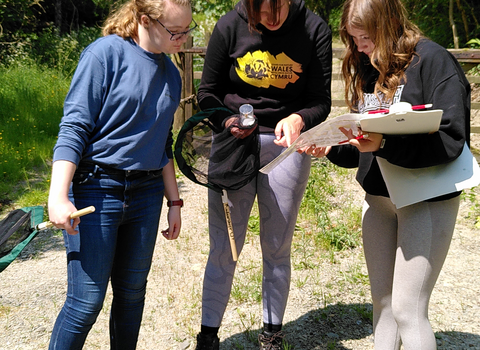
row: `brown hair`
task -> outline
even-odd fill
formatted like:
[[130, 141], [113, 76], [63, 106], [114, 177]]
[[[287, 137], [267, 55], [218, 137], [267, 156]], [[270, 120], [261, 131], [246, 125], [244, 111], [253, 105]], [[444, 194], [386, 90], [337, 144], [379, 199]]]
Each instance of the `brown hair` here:
[[104, 36], [112, 34], [116, 34], [124, 38], [135, 37], [138, 35], [138, 25], [142, 16], [145, 15], [153, 19], [158, 19], [162, 17], [164, 13], [165, 5], [166, 1], [169, 1], [174, 4], [182, 6], [191, 6], [191, 1], [189, 0], [130, 0], [122, 5], [107, 18], [104, 24], [102, 32]]
[[258, 32], [259, 31], [256, 27], [257, 24], [260, 23], [261, 17], [261, 11], [260, 11], [262, 4], [266, 1], [270, 4], [270, 12], [272, 15], [272, 22], [278, 22], [278, 15], [280, 11], [282, 4], [282, 0], [244, 0], [243, 3], [246, 9], [249, 29], [252, 33], [254, 31]]
[[387, 101], [391, 101], [400, 83], [405, 78], [405, 70], [413, 59], [415, 46], [423, 35], [418, 27], [408, 20], [406, 10], [400, 0], [346, 0], [343, 7], [343, 13], [341, 18], [340, 31], [341, 38], [346, 47], [345, 55], [342, 66], [342, 72], [345, 83], [345, 96], [347, 104], [351, 109], [363, 99], [363, 89], [365, 82], [366, 67], [363, 63], [366, 56], [358, 51], [352, 37], [347, 33], [347, 26], [356, 28], [365, 31], [373, 42], [375, 47], [369, 58], [371, 65], [380, 72], [375, 87], [375, 96], [381, 91], [385, 96]]

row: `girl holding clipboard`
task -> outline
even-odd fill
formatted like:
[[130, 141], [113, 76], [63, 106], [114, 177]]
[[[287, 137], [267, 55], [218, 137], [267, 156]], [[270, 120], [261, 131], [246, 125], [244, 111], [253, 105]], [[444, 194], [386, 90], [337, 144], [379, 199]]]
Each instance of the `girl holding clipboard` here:
[[431, 103], [433, 109], [444, 110], [438, 132], [404, 135], [389, 135], [370, 132], [358, 140], [351, 131], [343, 130], [350, 141], [338, 147], [310, 147], [306, 152], [318, 157], [326, 155], [334, 163], [343, 167], [358, 167], [357, 179], [366, 192], [362, 226], [365, 255], [370, 279], [373, 304], [375, 350], [398, 350], [402, 344], [405, 350], [436, 350], [436, 341], [428, 317], [429, 299], [448, 252], [458, 212], [460, 191], [455, 191], [399, 208], [392, 203], [377, 158], [404, 168], [426, 168], [452, 162], [461, 154], [465, 144], [469, 144], [470, 100], [470, 86], [458, 62], [447, 50], [424, 37], [418, 28], [407, 19], [406, 11], [400, 0], [347, 0], [344, 5], [340, 31], [342, 39], [347, 47], [342, 69], [346, 84], [346, 98], [351, 110], [360, 113], [389, 108], [394, 103], [407, 102], [413, 105]]

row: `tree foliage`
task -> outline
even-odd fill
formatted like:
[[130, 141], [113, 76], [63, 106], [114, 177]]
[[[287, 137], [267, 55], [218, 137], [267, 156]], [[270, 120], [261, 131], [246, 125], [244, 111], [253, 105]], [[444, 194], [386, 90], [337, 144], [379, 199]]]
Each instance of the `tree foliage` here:
[[[82, 49], [83, 43], [95, 38], [95, 32], [99, 33], [99, 29], [111, 9], [128, 0], [0, 0], [0, 64], [4, 64], [10, 60], [32, 55], [45, 62], [53, 62], [57, 65], [65, 51], [73, 52]], [[403, 0], [413, 22], [417, 24], [428, 37], [445, 47], [453, 47], [452, 25], [449, 21], [449, 0]], [[476, 0], [451, 0], [454, 7], [452, 19], [458, 33], [460, 47], [472, 45], [478, 46], [478, 39], [480, 39], [480, 2]], [[194, 16], [205, 32], [211, 31], [217, 20], [224, 14], [233, 8], [237, 0], [192, 0]], [[328, 22], [334, 34], [338, 34], [338, 28], [343, 0], [305, 0], [307, 7], [318, 14]], [[71, 40], [79, 45], [66, 44]], [[47, 50], [58, 50], [54, 55]], [[70, 60], [75, 61], [75, 57], [68, 56]], [[200, 30], [196, 35], [204, 35]], [[59, 42], [51, 43], [57, 38]]]
[[22, 28], [31, 25], [35, 23], [36, 21], [35, 13], [30, 5], [32, 0], [0, 0], [0, 34], [8, 33]]
[[338, 31], [338, 25], [338, 21], [334, 21], [337, 26], [332, 25], [332, 19], [331, 17], [332, 13], [339, 17], [340, 9], [343, 3], [343, 0], [305, 0], [306, 6], [315, 13], [317, 14], [330, 24], [334, 32]]
[[[61, 10], [61, 23], [60, 28], [55, 28], [62, 33], [69, 33], [83, 27], [99, 26], [112, 8], [126, 0], [0, 0], [0, 35], [4, 41], [13, 33], [20, 31], [24, 33], [39, 33], [46, 27], [52, 27], [55, 23], [55, 6], [60, 4]], [[453, 46], [453, 37], [448, 15], [449, 0], [428, 0], [424, 1], [412, 0], [404, 0], [412, 20], [421, 28], [428, 37], [444, 46], [449, 47]], [[480, 2], [476, 0], [454, 0], [454, 19], [460, 39], [460, 45], [464, 46], [469, 40], [480, 37]], [[232, 9], [237, 0], [193, 0], [193, 7], [195, 15], [207, 26], [213, 26], [220, 16]], [[318, 14], [330, 24], [335, 34], [338, 28], [338, 21], [343, 0], [305, 0], [308, 8]]]
[[[449, 48], [453, 47], [453, 39], [452, 28], [449, 21], [449, 1], [445, 0], [431, 0], [427, 1], [409, 0], [404, 0], [404, 3], [409, 12], [412, 21], [419, 26], [426, 36], [443, 46]], [[477, 0], [454, 0], [453, 19], [455, 23], [459, 37], [460, 47], [465, 47], [467, 42], [471, 39], [480, 37], [480, 27], [479, 23], [480, 17], [480, 2]]]

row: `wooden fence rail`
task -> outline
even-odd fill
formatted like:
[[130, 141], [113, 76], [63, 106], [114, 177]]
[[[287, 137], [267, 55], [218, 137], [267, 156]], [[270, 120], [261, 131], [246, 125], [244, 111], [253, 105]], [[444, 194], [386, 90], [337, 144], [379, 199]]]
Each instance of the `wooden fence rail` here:
[[[184, 85], [183, 97], [183, 102], [176, 114], [174, 128], [179, 130], [184, 122], [194, 114], [193, 101], [196, 96], [194, 85], [194, 79], [201, 79], [202, 71], [195, 71], [193, 63], [193, 55], [197, 55], [201, 57], [205, 57], [206, 47], [192, 47], [192, 41], [190, 37], [185, 48], [181, 50], [177, 64], [182, 74], [182, 78]], [[465, 71], [467, 71], [480, 63], [480, 49], [448, 49], [462, 65]], [[332, 99], [332, 107], [346, 107], [345, 99]], [[344, 50], [345, 49], [333, 48], [333, 59], [342, 59]], [[472, 83], [480, 84], [480, 76], [475, 76], [467, 75], [467, 79]], [[480, 110], [480, 102], [472, 102], [471, 105], [472, 110]], [[332, 81], [341, 80], [341, 73], [332, 73]], [[471, 126], [471, 133], [480, 133], [480, 126]]]

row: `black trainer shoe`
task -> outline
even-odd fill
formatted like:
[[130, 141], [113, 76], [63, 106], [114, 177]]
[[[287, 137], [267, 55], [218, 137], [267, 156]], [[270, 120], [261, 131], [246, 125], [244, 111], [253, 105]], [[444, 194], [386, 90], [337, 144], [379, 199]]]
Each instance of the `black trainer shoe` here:
[[260, 347], [260, 350], [281, 350], [283, 349], [282, 344], [283, 346], [283, 338], [285, 337], [285, 333], [283, 331], [279, 331], [275, 333], [271, 332], [263, 331], [263, 332], [259, 334], [258, 339]]
[[195, 349], [196, 350], [219, 350], [219, 339], [217, 335], [215, 334], [204, 334], [200, 332], [197, 336], [197, 345]]

